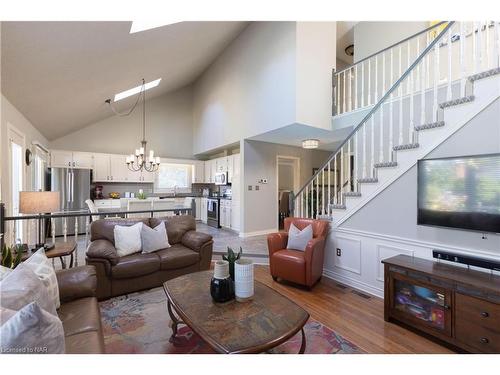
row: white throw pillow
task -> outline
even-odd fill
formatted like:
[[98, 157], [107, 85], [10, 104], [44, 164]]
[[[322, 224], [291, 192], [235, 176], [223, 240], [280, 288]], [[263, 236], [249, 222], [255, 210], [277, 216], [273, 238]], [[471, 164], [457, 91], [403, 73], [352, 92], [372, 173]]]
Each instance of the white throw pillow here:
[[0, 281], [2, 281], [6, 276], [12, 272], [12, 269], [5, 267], [0, 265]]
[[171, 247], [168, 241], [168, 237], [165, 224], [162, 222], [154, 228], [150, 228], [149, 226], [145, 225], [142, 226], [141, 234], [142, 244], [142, 253], [150, 253], [158, 250], [167, 248]]
[[143, 225], [142, 221], [131, 226], [122, 226], [116, 225], [114, 228], [114, 237], [115, 245], [117, 252], [118, 256], [121, 257], [135, 253], [141, 251], [141, 230]]
[[301, 231], [293, 224], [291, 224], [288, 235], [288, 240], [287, 249], [299, 250], [300, 251], [305, 251], [308, 243], [313, 237], [313, 230], [311, 224], [306, 227]]
[[49, 292], [43, 283], [33, 271], [25, 264], [21, 263], [4, 279], [0, 283], [0, 303], [2, 307], [17, 311], [32, 302], [37, 302], [39, 306], [48, 312], [57, 317], [56, 306], [53, 299], [49, 297]]
[[48, 290], [49, 296], [53, 301], [57, 310], [60, 306], [59, 292], [58, 285], [56, 274], [51, 262], [45, 254], [44, 248], [41, 248], [36, 252], [23, 263], [27, 266], [34, 272], [43, 283]]
[[0, 328], [0, 349], [3, 354], [30, 353], [41, 353], [56, 354], [65, 353], [65, 340], [63, 326], [60, 319], [41, 308], [35, 301], [25, 306], [6, 321]]

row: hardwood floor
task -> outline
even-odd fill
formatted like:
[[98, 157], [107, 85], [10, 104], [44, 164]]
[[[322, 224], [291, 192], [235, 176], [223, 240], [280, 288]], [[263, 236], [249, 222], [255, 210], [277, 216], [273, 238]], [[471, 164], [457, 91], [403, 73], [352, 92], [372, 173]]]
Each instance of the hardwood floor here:
[[267, 266], [257, 265], [255, 269], [255, 279], [273, 288], [294, 301], [308, 311], [313, 318], [324, 324], [369, 353], [423, 353], [427, 354], [434, 353], [454, 353], [451, 350], [397, 325], [385, 322], [383, 318], [383, 300], [377, 297], [357, 294], [355, 290], [338, 284], [334, 281], [324, 277], [311, 291], [283, 282], [274, 282], [271, 277]]

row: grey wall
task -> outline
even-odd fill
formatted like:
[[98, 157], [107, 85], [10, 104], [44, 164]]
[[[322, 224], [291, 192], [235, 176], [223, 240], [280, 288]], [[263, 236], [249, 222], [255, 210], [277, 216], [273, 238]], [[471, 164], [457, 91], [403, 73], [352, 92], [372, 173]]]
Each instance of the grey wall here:
[[354, 63], [393, 44], [422, 30], [429, 26], [429, 22], [403, 22], [381, 21], [368, 21], [357, 23], [354, 27]]
[[[488, 234], [485, 240], [480, 233], [468, 231], [417, 225], [417, 170], [415, 166], [340, 226], [341, 227], [401, 237], [414, 240], [437, 243], [465, 248], [495, 252], [500, 255], [500, 235]], [[428, 155], [427, 158], [494, 153], [500, 153], [500, 99], [496, 101], [465, 126]]]
[[[148, 142], [148, 149], [153, 149], [157, 155], [164, 157], [187, 158], [193, 158], [192, 140], [193, 136], [192, 105], [192, 87], [187, 87], [177, 91], [146, 101], [146, 138]], [[138, 108], [129, 116], [125, 117], [113, 116], [58, 139], [51, 142], [51, 148], [76, 151], [101, 152], [107, 153], [128, 154], [140, 146], [140, 141], [142, 137], [142, 108]]]
[[[298, 147], [287, 146], [264, 142], [244, 140], [243, 191], [243, 218], [242, 232], [249, 233], [276, 229], [277, 225], [278, 196], [277, 193], [278, 185], [277, 156], [291, 156], [300, 158], [300, 185], [302, 186], [312, 174], [312, 169], [316, 167], [320, 167], [330, 154], [328, 151], [306, 150]], [[262, 178], [267, 178], [268, 184], [258, 184], [257, 181]], [[253, 185], [253, 191], [248, 191], [248, 185]], [[255, 191], [255, 185], [259, 185], [259, 190]]]

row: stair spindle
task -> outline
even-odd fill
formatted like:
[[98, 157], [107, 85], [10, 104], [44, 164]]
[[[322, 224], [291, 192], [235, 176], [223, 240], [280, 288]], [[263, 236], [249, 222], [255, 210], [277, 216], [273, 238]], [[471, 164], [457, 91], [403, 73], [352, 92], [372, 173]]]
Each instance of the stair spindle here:
[[438, 102], [438, 94], [439, 72], [439, 43], [434, 44], [434, 75], [433, 73], [434, 79], [433, 100], [433, 122], [437, 122]]
[[379, 109], [380, 111], [380, 115], [379, 134], [379, 162], [383, 162], [384, 155], [383, 148], [384, 127], [384, 123], [383, 112], [384, 105], [382, 104]]
[[464, 97], [465, 95], [466, 72], [466, 65], [464, 59], [465, 40], [464, 23], [460, 21], [460, 29], [459, 50], [459, 54], [460, 76], [460, 97]]
[[368, 70], [367, 79], [368, 77], [367, 86], [367, 105], [370, 106], [371, 104], [371, 59], [369, 59], [368, 62]]
[[375, 126], [375, 117], [376, 116], [372, 115], [370, 120], [371, 120], [371, 138], [370, 142], [371, 142], [370, 146], [371, 148], [370, 152], [371, 156], [370, 162], [371, 166], [371, 177], [375, 179], [375, 170], [374, 166], [375, 162], [375, 157], [374, 159], [375, 152], [374, 148], [375, 144], [375, 130], [374, 132]]
[[353, 68], [349, 69], [349, 86], [348, 95], [349, 93], [348, 102], [348, 110], [349, 112], [352, 111], [352, 77], [353, 79], [352, 73], [352, 69]]
[[490, 40], [489, 21], [485, 21], [485, 59], [486, 65], [485, 69], [487, 70], [493, 67], [493, 64], [491, 64], [490, 42]]
[[343, 77], [343, 96], [342, 100], [343, 104], [343, 113], [347, 112], [346, 111], [346, 71], [345, 71], [342, 73]]
[[334, 158], [334, 200], [335, 204], [338, 204], [337, 189], [337, 153]]
[[[403, 82], [401, 82], [398, 87], [399, 99], [399, 120], [398, 129], [399, 127], [398, 143], [399, 145], [403, 144]], [[399, 49], [399, 77], [401, 77], [403, 72], [402, 71], [402, 59], [403, 61], [402, 52], [402, 47], [400, 44]]]
[[472, 70], [473, 68], [472, 74], [477, 73], [479, 68], [478, 69], [477, 49], [477, 39], [479, 32], [476, 32], [477, 22], [472, 22], [472, 37], [471, 35], [472, 41], [472, 53], [473, 63]]
[[[379, 55], [375, 56], [375, 69], [374, 76], [375, 74], [374, 89], [374, 103], [377, 103], [378, 101], [378, 62], [378, 56]], [[383, 93], [382, 94], [383, 96]]]
[[358, 75], [358, 65], [356, 65], [355, 68], [355, 99], [354, 108], [355, 110], [358, 109], [358, 86], [359, 82]]
[[319, 173], [317, 177], [316, 175], [316, 215], [312, 217], [314, 218], [317, 218], [319, 211]]
[[365, 80], [364, 75], [365, 77], [364, 70], [364, 62], [362, 62], [361, 65], [361, 107], [364, 107], [365, 103], [364, 99], [365, 85]]
[[325, 213], [325, 197], [324, 192], [325, 194], [324, 181], [324, 167], [322, 170], [322, 175], [321, 192], [321, 199], [322, 197], [321, 206], [322, 207], [321, 214], [324, 215]]
[[341, 114], [340, 107], [340, 76], [341, 75], [337, 74], [337, 96], [338, 100], [336, 102], [336, 109], [337, 107], [336, 115]]
[[347, 176], [349, 184], [347, 191], [349, 192], [352, 191], [351, 188], [352, 177], [351, 172], [351, 139], [349, 139], [347, 143]]
[[331, 192], [330, 187], [331, 183], [330, 179], [331, 171], [331, 161], [328, 161], [328, 166], [327, 164], [328, 171], [327, 178], [328, 188], [328, 193], [327, 210], [327, 214], [330, 218], [331, 213], [330, 206], [332, 202], [331, 201]]
[[343, 195], [344, 191], [344, 150], [343, 152], [344, 147], [342, 146], [340, 150], [340, 204], [344, 204], [344, 199]]
[[354, 173], [353, 180], [353, 190], [357, 192], [358, 192], [358, 169], [359, 165], [358, 158], [359, 153], [358, 146], [358, 131], [356, 131], [354, 135], [354, 139], [353, 143], [354, 150], [353, 155], [354, 153], [354, 162], [353, 175]]
[[366, 123], [362, 125], [363, 128], [362, 135], [363, 163], [363, 167], [362, 178], [366, 178], [367, 176], [367, 162], [366, 143], [366, 128], [367, 124]]
[[452, 99], [452, 37], [451, 28], [448, 32], [448, 47], [447, 51], [448, 55], [448, 65], [447, 90], [447, 99], [448, 101]]
[[482, 30], [483, 24], [482, 22], [478, 22], [478, 29], [477, 33], [478, 37], [478, 42], [477, 46], [478, 58], [477, 60], [478, 64], [478, 68], [477, 73], [480, 73], [482, 69], [483, 65], [483, 60], [482, 47], [483, 49], [482, 42], [482, 34], [483, 34]]

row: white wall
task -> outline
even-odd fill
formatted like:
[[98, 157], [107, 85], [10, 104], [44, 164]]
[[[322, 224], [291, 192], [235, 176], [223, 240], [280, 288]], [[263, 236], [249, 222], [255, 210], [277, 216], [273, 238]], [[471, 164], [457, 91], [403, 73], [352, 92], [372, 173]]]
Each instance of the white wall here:
[[[487, 234], [484, 240], [481, 233], [470, 231], [417, 225], [417, 171], [415, 166], [402, 176], [331, 233], [327, 243], [325, 266], [325, 274], [371, 293], [382, 296], [383, 292], [383, 275], [380, 260], [401, 253], [430, 259], [434, 248], [492, 258], [500, 260], [500, 235]], [[433, 151], [426, 158], [495, 153], [500, 153], [500, 100], [497, 100]], [[342, 248], [342, 257], [335, 256], [335, 248]]]
[[[1, 146], [0, 148], [1, 152], [0, 156], [2, 201], [9, 205], [10, 201], [9, 169], [8, 144], [7, 130], [9, 126], [12, 126], [25, 136], [25, 148], [23, 152], [29, 147], [33, 152], [32, 142], [36, 141], [48, 148], [49, 142], [10, 102], [2, 93], [1, 98], [0, 120], [1, 126], [0, 133]], [[24, 188], [30, 191], [32, 182], [32, 176], [31, 169], [33, 164], [29, 167], [24, 164], [25, 185]]]
[[297, 22], [296, 27], [296, 122], [324, 129], [330, 130], [332, 125], [331, 119], [332, 111], [332, 70], [336, 65], [336, 22]]
[[[146, 137], [148, 149], [153, 149], [157, 155], [164, 157], [193, 158], [192, 144], [193, 134], [192, 109], [192, 89], [190, 86], [146, 101]], [[139, 146], [142, 138], [142, 108], [138, 107], [130, 116], [125, 117], [113, 116], [88, 126], [51, 142], [51, 148], [77, 151], [100, 152], [122, 154], [129, 154]]]
[[[278, 183], [277, 156], [291, 156], [300, 158], [300, 185], [302, 186], [312, 174], [313, 168], [320, 167], [331, 153], [326, 151], [308, 150], [297, 147], [287, 146], [264, 142], [245, 140], [243, 154], [244, 155], [242, 191], [242, 232], [247, 234], [259, 232], [277, 231], [278, 194]], [[260, 184], [256, 181], [266, 177], [268, 184]], [[248, 191], [248, 185], [252, 185], [252, 190]], [[259, 185], [259, 191], [255, 190], [255, 185]]]
[[200, 153], [215, 149], [241, 140], [294, 122], [295, 114], [295, 22], [253, 22], [239, 35], [202, 75], [194, 85], [193, 111], [194, 119], [194, 153]]
[[358, 22], [354, 27], [354, 63], [391, 45], [400, 41], [428, 27], [429, 23], [424, 21], [420, 22], [412, 22], [406, 21], [402, 22], [384, 21], [366, 21]]
[[194, 85], [194, 153], [205, 153], [232, 143], [292, 124], [299, 123], [324, 129], [331, 129], [331, 104], [332, 100], [331, 75], [336, 63], [336, 22], [253, 22], [229, 46], [203, 74]]

